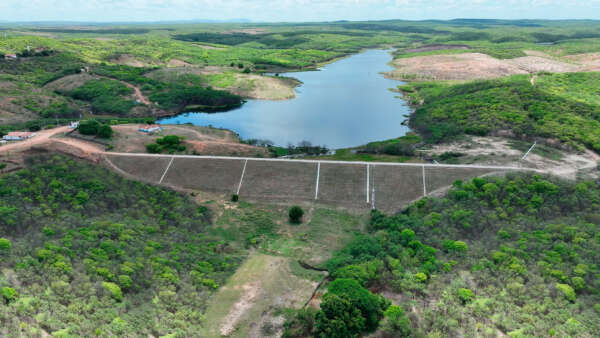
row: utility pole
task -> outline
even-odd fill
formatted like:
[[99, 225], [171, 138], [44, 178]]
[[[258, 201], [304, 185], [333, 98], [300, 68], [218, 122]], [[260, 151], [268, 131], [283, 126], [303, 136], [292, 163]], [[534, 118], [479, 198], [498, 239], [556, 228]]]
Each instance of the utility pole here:
[[537, 143], [537, 141], [534, 142], [534, 143], [525, 154], [522, 158], [521, 160], [525, 160], [526, 158], [532, 150], [533, 150]]
[[373, 187], [372, 191], [371, 204], [372, 210], [375, 210], [375, 188]]

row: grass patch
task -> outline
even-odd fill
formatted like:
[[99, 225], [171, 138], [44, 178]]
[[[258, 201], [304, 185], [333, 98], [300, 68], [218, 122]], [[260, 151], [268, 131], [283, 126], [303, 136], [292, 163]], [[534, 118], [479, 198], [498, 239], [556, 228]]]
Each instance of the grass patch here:
[[[260, 333], [260, 328], [254, 325], [264, 317], [269, 318], [270, 312], [274, 311], [273, 305], [278, 303], [278, 307], [289, 307], [296, 308], [302, 306], [310, 297], [316, 283], [305, 278], [311, 276], [294, 268], [293, 272], [290, 258], [278, 257], [256, 253], [251, 255], [219, 291], [211, 301], [205, 315], [205, 326], [200, 332], [202, 337], [220, 337], [225, 333], [232, 337], [246, 337], [254, 333]], [[300, 278], [297, 274], [304, 275]]]

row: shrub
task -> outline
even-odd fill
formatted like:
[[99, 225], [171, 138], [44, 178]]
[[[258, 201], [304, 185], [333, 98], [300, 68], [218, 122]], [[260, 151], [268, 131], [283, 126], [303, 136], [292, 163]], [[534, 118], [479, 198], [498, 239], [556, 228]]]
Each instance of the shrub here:
[[462, 241], [444, 240], [442, 244], [446, 252], [465, 252], [469, 249], [466, 243]]
[[373, 281], [378, 280], [381, 276], [381, 270], [383, 270], [383, 262], [380, 260], [374, 260], [358, 264], [348, 265], [341, 268], [332, 272], [332, 276], [335, 278], [346, 278], [353, 279], [359, 282], [361, 285], [366, 286]]
[[44, 235], [49, 236], [49, 237], [54, 235], [55, 233], [53, 229], [47, 226], [46, 226], [42, 229], [42, 233], [43, 231]]
[[550, 273], [551, 276], [562, 282], [566, 282], [568, 278], [561, 270], [551, 270]]
[[209, 288], [214, 290], [218, 289], [219, 286], [214, 280], [205, 278], [201, 280], [201, 284]]
[[166, 151], [172, 153], [179, 151], [185, 151], [186, 149], [185, 145], [181, 144], [183, 138], [179, 136], [175, 135], [168, 135], [161, 138], [157, 138], [156, 143], [146, 145], [146, 148], [149, 153], [160, 153]]
[[81, 121], [78, 127], [78, 130], [81, 134], [86, 135], [95, 135], [98, 133], [98, 129], [100, 125], [99, 121], [93, 120], [83, 120], [85, 121]]
[[573, 272], [577, 275], [581, 277], [586, 275], [588, 271], [588, 266], [584, 264], [579, 264], [574, 268]]
[[365, 318], [361, 317], [361, 312], [347, 300], [340, 297], [334, 294], [328, 293], [323, 297], [323, 301], [320, 306], [321, 310], [316, 314], [315, 329], [315, 336], [326, 338], [330, 337], [335, 338], [358, 337], [365, 327]]
[[458, 296], [460, 300], [463, 304], [466, 304], [472, 301], [475, 296], [473, 292], [469, 289], [464, 288], [460, 288], [458, 291]]
[[409, 337], [412, 332], [409, 318], [405, 314], [404, 310], [401, 306], [391, 305], [384, 313], [386, 319], [383, 325], [383, 331], [388, 334], [394, 337]]
[[84, 135], [95, 135], [102, 138], [110, 138], [114, 133], [112, 129], [109, 125], [102, 124], [95, 120], [85, 120], [80, 122], [78, 129], [79, 132]]
[[234, 202], [238, 202], [239, 200], [239, 195], [237, 194], [233, 194], [231, 198], [231, 201]]
[[363, 287], [356, 281], [352, 279], [337, 279], [329, 285], [328, 294], [334, 294], [348, 301], [352, 307], [358, 309], [365, 320], [364, 325], [366, 331], [372, 331], [376, 329], [379, 322], [383, 315], [383, 313], [389, 305], [389, 301], [379, 295], [375, 295]]
[[558, 290], [560, 290], [563, 295], [567, 300], [571, 302], [575, 302], [576, 298], [575, 292], [572, 287], [567, 284], [564, 284], [558, 283], [555, 285]]
[[511, 237], [510, 233], [504, 230], [499, 230], [498, 233], [498, 237], [500, 237], [502, 239], [510, 239]]
[[574, 289], [578, 291], [585, 289], [586, 286], [585, 281], [583, 278], [579, 277], [573, 277], [571, 280], [571, 284], [572, 284]]
[[112, 298], [119, 302], [121, 302], [123, 298], [122, 290], [121, 289], [117, 284], [110, 282], [102, 282], [102, 286], [107, 290], [110, 292]]
[[162, 149], [163, 148], [159, 145], [155, 143], [151, 143], [153, 144], [148, 144], [146, 145], [146, 149], [148, 153], [160, 153]]
[[130, 276], [126, 275], [119, 275], [118, 278], [120, 286], [125, 290], [130, 289], [133, 284], [133, 281]]
[[415, 274], [415, 278], [418, 282], [422, 283], [424, 283], [426, 282], [428, 278], [426, 274], [421, 272]]
[[292, 316], [288, 318], [284, 324], [284, 330], [283, 337], [287, 338], [296, 337], [304, 337], [311, 336], [313, 332], [313, 328], [315, 324], [315, 317], [317, 312], [313, 307], [309, 307], [305, 309], [300, 309], [295, 312]]
[[18, 292], [14, 289], [9, 287], [3, 287], [1, 290], [2, 296], [6, 304], [7, 304], [17, 299], [19, 295], [18, 296]]
[[289, 213], [289, 218], [291, 223], [297, 224], [301, 223], [301, 222], [304, 212], [302, 208], [298, 206], [294, 206], [290, 208]]
[[11, 241], [5, 238], [0, 238], [0, 251], [6, 251], [10, 250], [11, 246]]
[[104, 125], [99, 126], [97, 134], [98, 137], [103, 138], [111, 138], [114, 132], [110, 125], [102, 124]]

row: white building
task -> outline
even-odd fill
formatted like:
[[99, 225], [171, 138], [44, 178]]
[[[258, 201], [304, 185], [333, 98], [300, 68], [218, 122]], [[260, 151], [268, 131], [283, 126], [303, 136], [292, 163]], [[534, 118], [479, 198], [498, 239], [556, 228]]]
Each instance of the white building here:
[[146, 133], [152, 133], [157, 131], [161, 131], [163, 129], [158, 125], [143, 125], [138, 128], [138, 131]]
[[36, 135], [35, 133], [29, 132], [9, 132], [7, 135], [3, 136], [3, 140], [9, 141], [22, 140], [30, 138]]

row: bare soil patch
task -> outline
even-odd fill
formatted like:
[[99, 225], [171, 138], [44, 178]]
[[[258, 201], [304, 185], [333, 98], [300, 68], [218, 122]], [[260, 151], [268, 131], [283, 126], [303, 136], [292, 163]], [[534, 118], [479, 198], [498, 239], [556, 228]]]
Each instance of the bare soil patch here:
[[284, 78], [263, 76], [251, 74], [236, 74], [236, 82], [231, 87], [221, 88], [246, 98], [266, 100], [283, 100], [295, 98], [295, 92], [294, 88], [298, 86], [300, 82], [291, 78]]
[[168, 82], [175, 81], [182, 75], [188, 74], [197, 75], [207, 75], [218, 74], [224, 72], [225, 68], [218, 66], [208, 66], [204, 67], [192, 66], [187, 67], [181, 66], [183, 67], [176, 67], [162, 68], [145, 74], [145, 76], [159, 81], [163, 81]]
[[269, 153], [266, 148], [237, 143], [232, 143], [220, 141], [204, 141], [186, 140], [185, 143], [192, 152], [197, 154], [208, 155], [235, 156], [253, 157], [257, 156], [268, 157]]
[[464, 156], [460, 158], [460, 163], [500, 166], [507, 166], [528, 168], [546, 170], [563, 178], [574, 179], [579, 171], [596, 167], [600, 160], [600, 156], [589, 150], [582, 153], [567, 152], [559, 149], [554, 150], [560, 159], [544, 157], [534, 152], [530, 153], [525, 160], [520, 160], [525, 152], [514, 149], [510, 145], [511, 140], [501, 137], [472, 137], [468, 140], [436, 145], [432, 149], [428, 151], [429, 154], [438, 155], [448, 152], [462, 153]]
[[566, 56], [566, 59], [577, 63], [581, 65], [581, 71], [600, 71], [600, 53], [585, 53], [587, 54], [582, 54]]
[[23, 141], [14, 141], [0, 146], [0, 152], [4, 153], [16, 151], [22, 151], [30, 149], [31, 147], [49, 142], [51, 137], [59, 134], [68, 132], [70, 129], [67, 127], [58, 127], [60, 128], [49, 129], [36, 132], [35, 136]]
[[467, 45], [456, 45], [436, 44], [430, 44], [432, 45], [427, 45], [415, 48], [408, 49], [404, 50], [404, 52], [409, 53], [417, 53], [434, 51], [441, 50], [467, 50], [471, 49], [471, 47]]
[[[143, 133], [138, 131], [139, 124], [125, 124], [123, 125], [117, 125], [112, 127], [115, 133], [112, 139], [113, 150], [116, 152], [128, 152], [146, 153], [146, 144], [154, 143], [156, 139], [168, 135], [177, 135], [183, 137], [188, 142], [199, 142], [210, 141], [219, 142], [226, 144], [239, 145], [239, 141], [236, 135], [231, 131], [202, 127], [184, 125], [180, 126], [174, 125], [162, 125], [163, 130], [152, 134]], [[199, 148], [197, 152], [202, 154]]]
[[191, 66], [191, 64], [181, 60], [177, 59], [171, 59], [167, 64], [168, 67], [184, 67]]
[[108, 60], [113, 63], [118, 64], [125, 65], [133, 67], [144, 67], [149, 66], [151, 65], [147, 63], [135, 58], [135, 56], [127, 54], [123, 54], [116, 58], [115, 58]]
[[0, 96], [0, 124], [6, 124], [23, 122], [35, 119], [38, 115], [21, 106], [14, 103], [13, 102], [15, 98], [4, 96]]
[[8, 90], [16, 88], [16, 86], [13, 82], [7, 81], [0, 81], [0, 90]]
[[209, 45], [201, 44], [193, 44], [193, 45], [203, 49], [212, 50], [224, 50], [227, 48], [213, 46]]
[[82, 86], [89, 81], [95, 79], [95, 77], [87, 73], [82, 73], [76, 74], [66, 76], [51, 82], [44, 86], [47, 89], [52, 90], [67, 91], [71, 91], [77, 88]]
[[562, 59], [550, 56], [542, 52], [532, 51], [526, 51], [528, 56], [505, 60], [497, 59], [482, 53], [470, 53], [446, 55], [419, 56], [410, 58], [398, 58], [391, 63], [397, 68], [386, 75], [392, 78], [404, 80], [464, 80], [489, 79], [518, 74], [529, 74], [541, 72], [551, 72], [558, 73], [600, 70], [600, 53], [572, 56]]
[[484, 79], [496, 78], [516, 74], [524, 74], [528, 73], [517, 66], [481, 53], [466, 53], [464, 54], [421, 56], [417, 57], [396, 59], [391, 63], [397, 68], [387, 75], [393, 78], [402, 79], [447, 80], [461, 80]]
[[264, 29], [260, 28], [245, 28], [243, 29], [234, 29], [227, 31], [226, 31], [222, 34], [230, 34], [239, 33], [253, 35], [258, 35], [267, 33], [268, 32]]
[[572, 72], [579, 71], [581, 67], [577, 65], [570, 63], [564, 62], [546, 57], [538, 56], [528, 56], [524, 57], [521, 57], [505, 61], [508, 63], [510, 63], [530, 73], [545, 72], [561, 73], [568, 72]]

